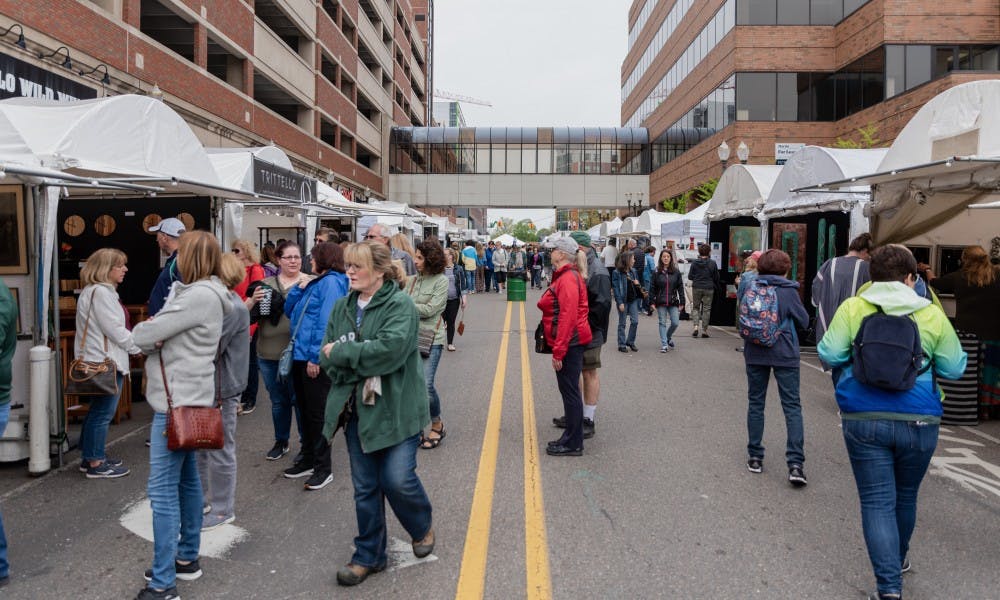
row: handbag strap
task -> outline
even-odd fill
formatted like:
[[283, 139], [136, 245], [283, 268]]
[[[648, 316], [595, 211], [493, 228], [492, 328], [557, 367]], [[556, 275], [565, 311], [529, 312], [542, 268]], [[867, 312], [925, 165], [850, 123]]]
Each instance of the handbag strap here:
[[173, 410], [172, 400], [172, 396], [168, 386], [166, 373], [165, 371], [162, 347], [158, 357], [163, 383], [168, 405], [168, 412]]
[[[80, 354], [84, 354], [85, 343], [88, 335], [89, 327], [89, 322], [93, 312], [94, 297], [96, 293], [96, 285], [92, 291], [91, 298], [88, 306], [88, 310], [79, 346]], [[104, 334], [104, 351], [106, 356], [109, 350], [107, 336]]]
[[[415, 288], [416, 281], [418, 276], [415, 276], [411, 279], [408, 294], [412, 296], [412, 294]], [[443, 312], [440, 316], [433, 330], [436, 337], [437, 331], [440, 326], [443, 314]], [[463, 309], [463, 318], [464, 316], [464, 307]]]
[[301, 314], [299, 320], [291, 337], [291, 341], [295, 341], [294, 340], [305, 318], [306, 312], [308, 305], [312, 298], [312, 292], [307, 297]]

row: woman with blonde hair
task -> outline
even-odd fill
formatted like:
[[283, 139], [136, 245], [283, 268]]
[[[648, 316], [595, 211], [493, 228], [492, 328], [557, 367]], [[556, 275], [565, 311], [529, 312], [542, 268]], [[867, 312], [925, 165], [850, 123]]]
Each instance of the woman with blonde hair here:
[[74, 358], [89, 361], [100, 362], [108, 358], [112, 359], [117, 369], [118, 394], [92, 397], [83, 423], [79, 445], [81, 452], [80, 470], [90, 479], [123, 477], [130, 472], [120, 459], [108, 458], [104, 452], [108, 428], [117, 408], [121, 388], [125, 377], [129, 372], [129, 354], [140, 354], [126, 323], [126, 314], [116, 291], [128, 271], [126, 254], [116, 249], [104, 248], [96, 251], [89, 257], [81, 271], [81, 283], [85, 286], [80, 296], [77, 308]]
[[391, 236], [390, 241], [391, 247], [405, 252], [411, 256], [414, 256], [414, 247], [409, 237], [401, 232], [398, 232]]
[[419, 318], [416, 306], [404, 290], [405, 275], [385, 245], [368, 241], [348, 246], [345, 257], [351, 292], [336, 303], [330, 316], [320, 355], [321, 365], [332, 381], [325, 419], [324, 438], [328, 439], [343, 425], [349, 456], [359, 534], [354, 538], [355, 551], [349, 563], [337, 571], [337, 582], [345, 586], [356, 585], [387, 566], [385, 500], [412, 539], [413, 554], [421, 559], [433, 551], [432, 507], [416, 471], [416, 453], [421, 433], [430, 420], [428, 400], [422, 364], [417, 345]]
[[[251, 309], [264, 298], [265, 291], [260, 285], [251, 291], [249, 286], [266, 278], [265, 269], [261, 266], [259, 255], [255, 247], [249, 241], [238, 239], [231, 244], [232, 253], [241, 260], [245, 270], [245, 278], [232, 289], [240, 297], [249, 311]], [[251, 324], [248, 330], [251, 340], [251, 351], [248, 358], [248, 382], [241, 398], [241, 414], [249, 414], [255, 410], [259, 384], [259, 368], [256, 348], [257, 344], [257, 324]]]
[[[955, 326], [963, 340], [963, 346], [970, 354], [966, 373], [961, 379], [976, 378], [979, 387], [978, 400], [978, 412], [981, 419], [1000, 419], [1000, 313], [997, 309], [1000, 304], [1000, 267], [991, 264], [987, 252], [979, 245], [965, 247], [962, 254], [960, 270], [938, 277], [928, 269], [927, 276], [930, 285], [940, 293], [953, 293], [956, 301]], [[971, 335], [979, 342], [977, 347]], [[949, 405], [954, 401], [945, 400]]]
[[154, 413], [150, 437], [150, 470], [147, 493], [152, 506], [154, 545], [153, 567], [145, 573], [149, 585], [141, 591], [137, 600], [177, 597], [175, 579], [194, 580], [202, 575], [198, 560], [202, 522], [203, 498], [195, 450], [170, 450], [167, 446], [166, 430], [169, 406], [213, 406], [216, 399], [215, 364], [225, 315], [233, 310], [227, 291], [219, 279], [221, 250], [215, 235], [204, 231], [193, 231], [181, 235], [177, 261], [182, 283], [176, 282], [164, 308], [152, 319], [136, 325], [132, 334], [136, 344], [146, 354], [147, 400]]

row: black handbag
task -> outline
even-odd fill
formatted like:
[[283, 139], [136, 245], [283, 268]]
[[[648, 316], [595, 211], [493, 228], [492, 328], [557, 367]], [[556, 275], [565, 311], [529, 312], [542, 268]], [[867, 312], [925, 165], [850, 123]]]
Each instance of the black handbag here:
[[[111, 358], [107, 357], [108, 347], [108, 340], [104, 335], [104, 345], [105, 357], [103, 361], [86, 361], [82, 359], [74, 359], [69, 365], [64, 391], [66, 395], [85, 396], [117, 396], [119, 392], [117, 366]], [[89, 328], [89, 323], [93, 308], [95, 289], [92, 293], [87, 317], [85, 321], [80, 344], [80, 354], [83, 355]]]
[[[535, 352], [541, 354], [553, 354], [553, 349], [546, 339], [544, 325], [544, 320], [540, 320], [537, 326], [534, 334], [535, 346]], [[557, 330], [558, 325], [559, 307], [556, 294], [552, 291], [554, 306], [554, 314], [552, 324], [554, 330]], [[545, 293], [551, 292], [551, 288], [547, 288]]]

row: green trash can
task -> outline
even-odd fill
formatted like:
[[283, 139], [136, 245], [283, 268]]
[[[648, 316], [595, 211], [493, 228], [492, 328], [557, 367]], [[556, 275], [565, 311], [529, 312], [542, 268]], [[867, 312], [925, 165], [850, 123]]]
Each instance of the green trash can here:
[[507, 283], [507, 301], [524, 302], [526, 299], [526, 282], [523, 278], [508, 278]]

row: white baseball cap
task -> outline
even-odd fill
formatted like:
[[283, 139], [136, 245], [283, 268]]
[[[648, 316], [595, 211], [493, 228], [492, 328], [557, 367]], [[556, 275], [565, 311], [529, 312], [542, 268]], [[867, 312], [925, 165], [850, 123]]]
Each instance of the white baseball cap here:
[[152, 233], [161, 232], [168, 236], [176, 238], [187, 231], [183, 222], [176, 218], [167, 218], [162, 220], [156, 225], [148, 229], [148, 232]]

